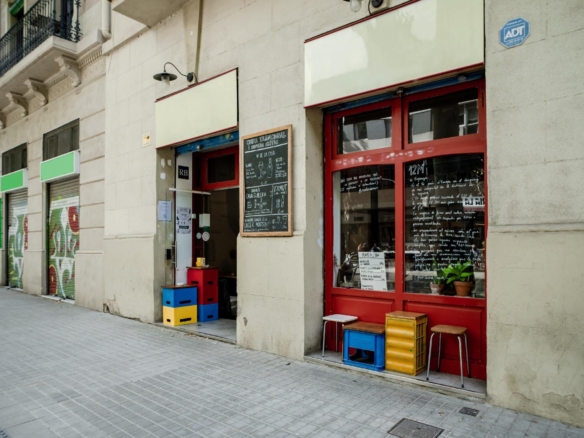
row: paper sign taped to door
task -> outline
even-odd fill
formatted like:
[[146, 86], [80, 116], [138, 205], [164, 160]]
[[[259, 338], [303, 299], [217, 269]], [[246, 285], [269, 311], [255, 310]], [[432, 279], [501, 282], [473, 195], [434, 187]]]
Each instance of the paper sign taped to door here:
[[176, 216], [176, 230], [177, 234], [191, 234], [191, 226], [192, 222], [191, 217], [191, 209], [187, 207], [177, 207]]
[[361, 289], [368, 290], [387, 291], [387, 278], [385, 264], [385, 254], [382, 252], [359, 252], [359, 269], [361, 284]]

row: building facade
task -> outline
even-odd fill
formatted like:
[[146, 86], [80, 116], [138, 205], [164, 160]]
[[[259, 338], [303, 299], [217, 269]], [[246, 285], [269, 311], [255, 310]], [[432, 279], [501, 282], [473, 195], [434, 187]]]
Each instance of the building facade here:
[[[162, 321], [161, 286], [188, 283], [188, 270], [200, 257], [218, 268], [225, 307], [220, 312], [233, 320], [234, 339], [242, 346], [299, 359], [323, 347], [322, 315], [349, 314], [368, 322], [382, 323], [387, 312], [405, 310], [427, 314], [430, 324], [462, 325], [468, 329], [470, 376], [486, 382], [486, 398], [495, 404], [579, 425], [584, 425], [584, 353], [579, 256], [584, 250], [584, 202], [578, 194], [582, 153], [578, 117], [583, 108], [580, 52], [584, 45], [584, 25], [577, 0], [558, 3], [491, 0], [384, 0], [379, 7], [364, 0], [183, 0], [164, 2], [152, 0], [2, 2], [0, 10], [0, 68], [2, 180], [3, 227], [1, 272], [4, 284], [34, 294], [74, 300], [77, 305], [151, 323]], [[430, 287], [449, 264], [470, 261], [474, 287], [467, 297]], [[445, 339], [441, 372], [459, 373], [458, 344]], [[331, 329], [324, 342], [330, 351], [339, 346]], [[431, 368], [437, 368], [437, 351], [432, 351]], [[288, 155], [276, 151], [286, 143]]]

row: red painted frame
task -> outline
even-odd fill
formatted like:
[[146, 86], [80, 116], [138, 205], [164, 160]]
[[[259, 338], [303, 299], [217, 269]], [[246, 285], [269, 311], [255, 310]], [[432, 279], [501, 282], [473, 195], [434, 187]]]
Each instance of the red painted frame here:
[[[201, 154], [201, 180], [200, 184], [202, 190], [207, 191], [231, 188], [239, 187], [239, 145], [231, 147]], [[208, 173], [208, 163], [209, 159], [220, 157], [228, 155], [235, 155], [235, 177], [234, 179], [217, 183], [207, 183]]]
[[[486, 306], [487, 284], [485, 279], [485, 299], [406, 293], [404, 289], [404, 266], [405, 188], [404, 165], [411, 161], [448, 155], [473, 154], [483, 154], [486, 170], [486, 131], [485, 86], [484, 79], [409, 95], [325, 115], [325, 225], [325, 281], [325, 314], [343, 313], [357, 316], [365, 322], [385, 323], [385, 312], [404, 310], [426, 313], [429, 319], [428, 328], [440, 324], [462, 325], [468, 327], [469, 345], [472, 377], [486, 380]], [[395, 280], [396, 287], [394, 292], [382, 292], [340, 288], [333, 285], [333, 245], [335, 233], [333, 217], [333, 172], [368, 165], [394, 165], [396, 182], [395, 193]], [[479, 133], [470, 135], [409, 144], [407, 135], [409, 127], [408, 106], [410, 102], [421, 100], [470, 88], [478, 88], [479, 110]], [[388, 106], [392, 107], [392, 141], [388, 148], [337, 155], [338, 135], [337, 123], [339, 119], [346, 116], [379, 109]], [[441, 371], [459, 375], [460, 369], [456, 337], [443, 336]], [[488, 216], [487, 181], [485, 177], [485, 237], [488, 229]], [[437, 347], [436, 342], [431, 367], [435, 369]], [[332, 348], [334, 344], [334, 337], [329, 333], [327, 344]]]

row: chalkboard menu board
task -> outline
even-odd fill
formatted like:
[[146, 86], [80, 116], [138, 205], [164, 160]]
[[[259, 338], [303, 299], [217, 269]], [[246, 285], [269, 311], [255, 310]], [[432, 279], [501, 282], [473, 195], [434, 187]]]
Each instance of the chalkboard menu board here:
[[292, 195], [291, 191], [292, 171], [292, 125], [287, 126], [242, 137], [241, 142], [241, 177], [241, 236], [292, 236]]

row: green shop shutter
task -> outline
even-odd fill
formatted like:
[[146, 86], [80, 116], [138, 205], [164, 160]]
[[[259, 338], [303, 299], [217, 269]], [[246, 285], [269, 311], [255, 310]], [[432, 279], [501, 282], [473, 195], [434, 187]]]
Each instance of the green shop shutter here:
[[23, 272], [24, 252], [28, 247], [28, 230], [27, 207], [27, 199], [28, 193], [26, 189], [8, 194], [8, 212], [7, 223], [8, 235], [6, 252], [7, 254], [7, 268], [8, 286], [16, 288], [23, 289]]
[[75, 255], [79, 248], [79, 214], [80, 210], [79, 197], [79, 177], [49, 184], [49, 204], [48, 237], [48, 282], [49, 294], [64, 298], [75, 299]]

